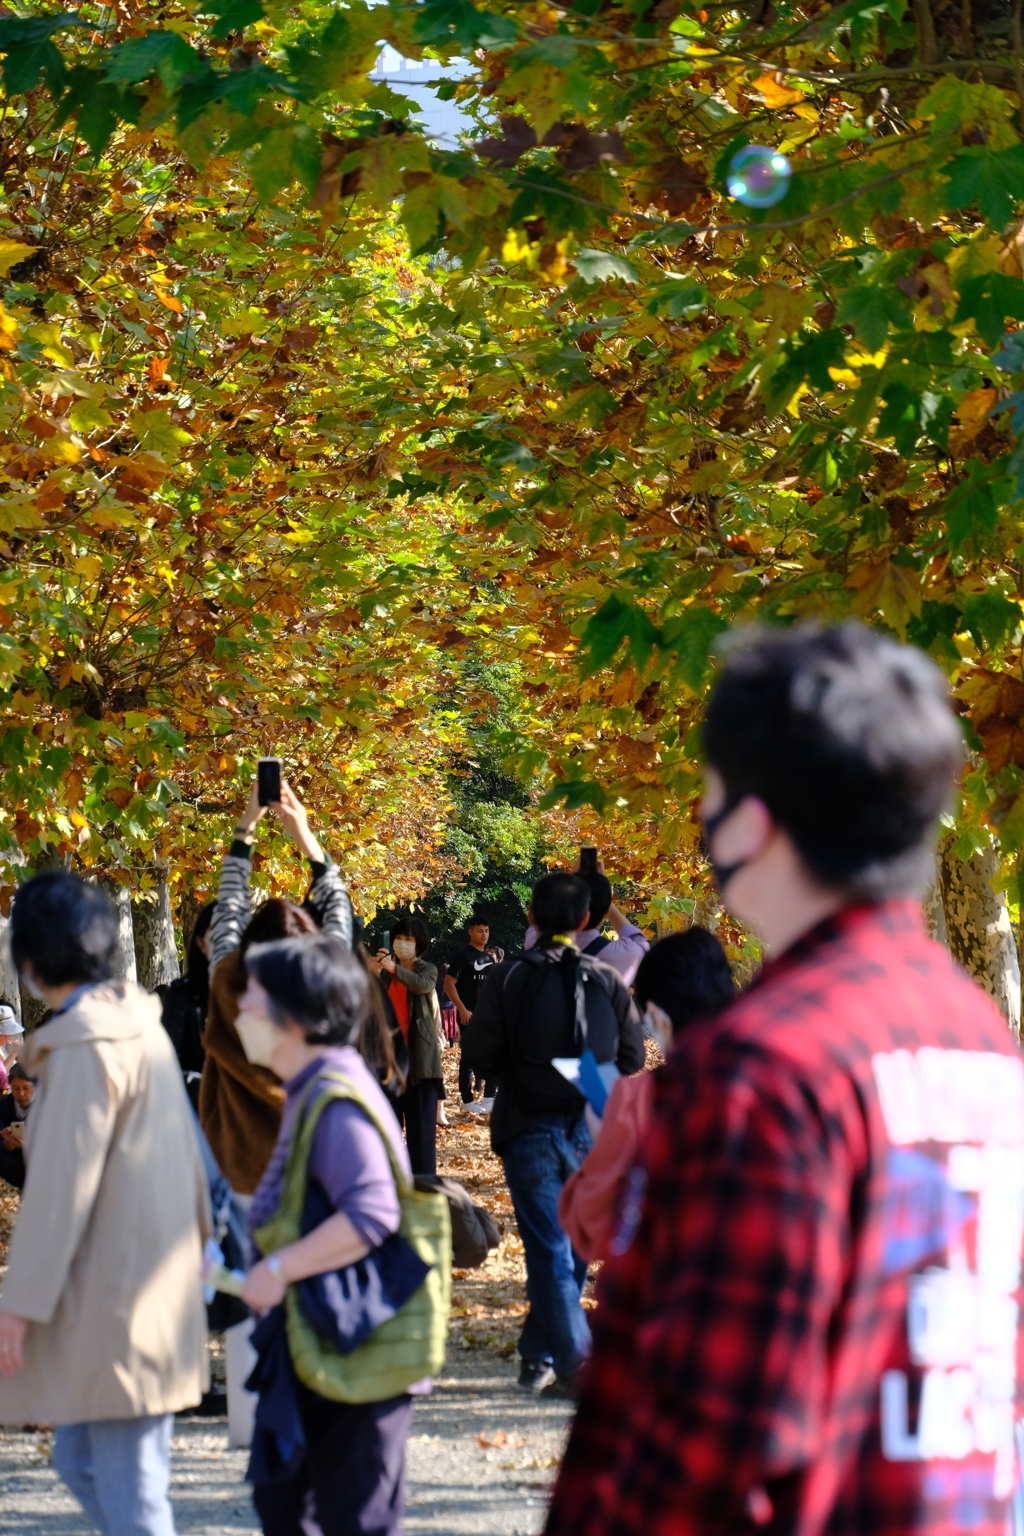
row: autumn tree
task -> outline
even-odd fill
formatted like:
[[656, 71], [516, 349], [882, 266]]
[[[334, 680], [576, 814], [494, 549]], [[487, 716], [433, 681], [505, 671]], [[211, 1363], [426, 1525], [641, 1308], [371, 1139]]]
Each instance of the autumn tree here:
[[[1024, 90], [1011, 8], [979, 0], [967, 12], [921, 0], [689, 9], [679, 2], [472, 5], [469, 0], [290, 8], [230, 0], [218, 11], [143, 6], [2, 19], [8, 176], [7, 431], [11, 728], [25, 718], [26, 760], [48, 772], [46, 808], [71, 807], [58, 750], [149, 772], [184, 751], [192, 772], [229, 775], [238, 714], [260, 710], [314, 757], [330, 692], [359, 680], [365, 703], [326, 721], [432, 795], [446, 656], [464, 649], [523, 668], [523, 705], [505, 732], [507, 762], [573, 814], [601, 815], [655, 895], [670, 883], [697, 899], [703, 886], [690, 809], [699, 784], [695, 732], [715, 637], [735, 621], [857, 614], [927, 648], [948, 673], [973, 754], [947, 859], [990, 859], [1015, 906], [1024, 833], [1021, 516], [1024, 259], [1018, 220]], [[472, 72], [449, 87], [481, 127], [458, 152], [428, 144], [390, 88], [366, 78], [380, 39], [408, 55], [465, 60]], [[752, 142], [784, 155], [793, 172], [778, 204], [755, 210], [728, 196], [728, 166]], [[988, 877], [951, 928], [964, 959], [998, 991], [986, 932], [1003, 921]], [[381, 701], [381, 675], [407, 681], [399, 710], [426, 708], [431, 751], [410, 755]], [[78, 832], [140, 823], [147, 788], [136, 776]], [[26, 773], [7, 816], [41, 814]], [[368, 786], [341, 773], [332, 791], [340, 808]], [[190, 711], [162, 707], [185, 678], [197, 691]], [[159, 812], [160, 828], [189, 825], [189, 811]], [[117, 594], [129, 571], [138, 611]]]

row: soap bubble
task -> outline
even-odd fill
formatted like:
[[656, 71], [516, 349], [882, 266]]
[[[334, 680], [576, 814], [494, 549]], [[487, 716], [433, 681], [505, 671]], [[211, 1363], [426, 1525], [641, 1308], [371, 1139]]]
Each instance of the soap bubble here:
[[748, 145], [737, 152], [730, 162], [727, 179], [727, 188], [730, 196], [748, 207], [767, 208], [776, 204], [786, 195], [793, 170], [787, 158], [776, 150], [766, 146]]

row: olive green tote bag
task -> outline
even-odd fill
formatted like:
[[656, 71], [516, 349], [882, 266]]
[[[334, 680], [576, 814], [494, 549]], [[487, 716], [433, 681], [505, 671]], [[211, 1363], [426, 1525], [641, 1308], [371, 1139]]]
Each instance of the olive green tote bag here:
[[[298, 1112], [286, 1166], [280, 1203], [275, 1215], [253, 1234], [260, 1251], [266, 1256], [300, 1238], [300, 1222], [306, 1192], [308, 1160], [318, 1119], [327, 1103], [339, 1097], [357, 1103], [377, 1130], [386, 1148], [399, 1198], [401, 1217], [399, 1231], [432, 1269], [416, 1292], [394, 1316], [373, 1330], [362, 1345], [342, 1356], [314, 1328], [302, 1310], [296, 1285], [288, 1286], [285, 1302], [288, 1343], [296, 1374], [305, 1385], [328, 1399], [352, 1403], [379, 1401], [400, 1394], [417, 1381], [436, 1374], [444, 1363], [451, 1285], [451, 1232], [449, 1206], [444, 1195], [417, 1192], [401, 1165], [388, 1135], [353, 1081], [338, 1071], [317, 1074]], [[308, 1098], [318, 1089], [311, 1107]]]

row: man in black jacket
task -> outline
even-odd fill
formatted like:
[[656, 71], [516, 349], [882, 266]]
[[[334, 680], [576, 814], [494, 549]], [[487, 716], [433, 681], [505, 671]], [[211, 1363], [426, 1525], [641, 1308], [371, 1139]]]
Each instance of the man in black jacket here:
[[483, 983], [473, 1015], [463, 1034], [463, 1056], [476, 1072], [498, 1081], [491, 1123], [491, 1146], [501, 1157], [525, 1252], [530, 1309], [520, 1339], [520, 1385], [548, 1396], [575, 1397], [577, 1374], [590, 1349], [590, 1330], [580, 1301], [587, 1270], [558, 1223], [558, 1198], [565, 1180], [577, 1169], [593, 1143], [584, 1121], [584, 1099], [552, 1063], [555, 1058], [578, 1057], [589, 1047], [599, 1063], [614, 1062], [622, 1073], [636, 1072], [644, 1063], [643, 1035], [635, 1007], [619, 975], [599, 959], [581, 956], [573, 941], [589, 922], [590, 892], [578, 875], [556, 872], [540, 879], [532, 894], [531, 916], [540, 938], [529, 953], [491, 969]]

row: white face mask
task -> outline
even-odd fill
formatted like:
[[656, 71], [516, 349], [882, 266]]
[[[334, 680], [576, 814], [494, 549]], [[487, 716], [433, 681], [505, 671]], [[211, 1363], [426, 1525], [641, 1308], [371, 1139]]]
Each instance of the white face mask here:
[[237, 1015], [235, 1024], [246, 1057], [252, 1064], [265, 1066], [272, 1069], [272, 1055], [281, 1038], [281, 1033], [270, 1020], [243, 1010]]
[[414, 939], [399, 937], [392, 942], [395, 953], [404, 964], [414, 962], [416, 958], [416, 943]]

